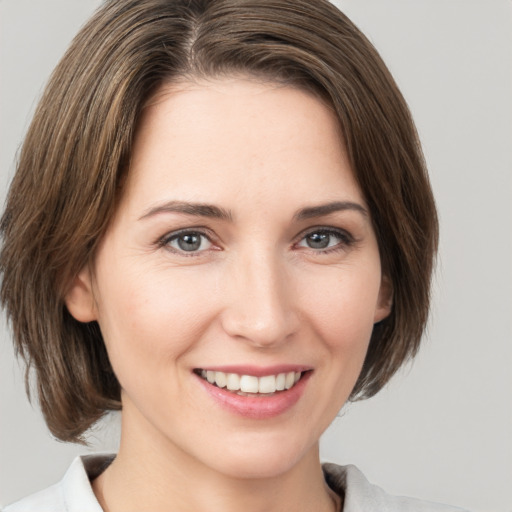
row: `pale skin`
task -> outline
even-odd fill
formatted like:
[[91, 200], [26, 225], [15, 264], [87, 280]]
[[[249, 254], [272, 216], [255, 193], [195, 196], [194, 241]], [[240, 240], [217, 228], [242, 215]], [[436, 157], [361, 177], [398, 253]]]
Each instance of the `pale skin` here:
[[[286, 86], [259, 82], [247, 77], [178, 83], [162, 87], [145, 110], [136, 135], [129, 172], [119, 208], [91, 264], [78, 274], [65, 298], [68, 309], [79, 322], [98, 320], [114, 370], [122, 387], [122, 430], [119, 454], [110, 467], [92, 483], [94, 492], [105, 511], [205, 511], [212, 512], [333, 511], [340, 503], [324, 482], [318, 452], [318, 440], [349, 396], [362, 367], [374, 323], [389, 315], [392, 291], [387, 279], [382, 276], [378, 247], [369, 212], [346, 155], [337, 121], [331, 110], [311, 94]], [[278, 365], [296, 365], [307, 369], [308, 377], [296, 402], [272, 417], [249, 417], [220, 406], [196, 371], [224, 365], [245, 365], [263, 370]]]

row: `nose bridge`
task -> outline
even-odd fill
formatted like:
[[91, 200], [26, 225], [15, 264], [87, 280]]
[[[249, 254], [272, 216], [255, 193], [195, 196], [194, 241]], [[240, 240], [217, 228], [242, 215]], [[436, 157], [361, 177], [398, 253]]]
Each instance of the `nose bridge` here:
[[231, 283], [228, 303], [224, 313], [224, 328], [230, 335], [243, 338], [258, 346], [271, 346], [286, 340], [297, 328], [297, 319], [294, 311], [290, 283], [283, 262], [272, 248], [261, 249], [257, 251], [249, 251], [239, 255], [234, 263], [234, 274]]

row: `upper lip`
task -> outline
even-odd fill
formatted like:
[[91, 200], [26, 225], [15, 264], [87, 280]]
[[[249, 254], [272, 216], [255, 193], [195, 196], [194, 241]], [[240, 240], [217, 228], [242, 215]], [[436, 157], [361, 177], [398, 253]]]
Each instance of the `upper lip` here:
[[261, 377], [271, 375], [276, 375], [281, 373], [296, 372], [303, 372], [314, 369], [311, 366], [294, 364], [280, 364], [278, 365], [267, 366], [247, 365], [209, 365], [202, 367], [195, 368], [195, 370], [206, 370], [237, 374], [240, 375], [249, 375], [257, 377]]

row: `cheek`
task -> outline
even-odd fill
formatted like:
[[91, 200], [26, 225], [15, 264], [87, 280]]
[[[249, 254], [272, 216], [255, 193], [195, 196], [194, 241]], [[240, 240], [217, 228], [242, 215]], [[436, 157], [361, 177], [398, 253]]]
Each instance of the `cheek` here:
[[330, 424], [337, 413], [348, 399], [360, 374], [366, 355], [373, 328], [374, 313], [380, 286], [380, 267], [372, 262], [357, 269], [353, 266], [324, 269], [311, 277], [307, 287], [309, 292], [302, 291], [302, 313], [308, 320], [310, 339], [316, 340], [317, 346], [315, 353], [319, 354], [321, 382], [322, 391], [315, 394], [311, 414], [322, 418], [318, 435]]
[[111, 361], [116, 373], [135, 368], [141, 368], [140, 377], [149, 372], [158, 372], [160, 368], [168, 370], [182, 356], [192, 349], [194, 344], [202, 335], [214, 313], [213, 308], [216, 302], [211, 300], [212, 294], [204, 274], [199, 281], [197, 274], [184, 272], [158, 272], [154, 270], [130, 272], [130, 268], [124, 268], [122, 272], [105, 273], [99, 289], [102, 300], [98, 307], [99, 311], [99, 322]]
[[372, 332], [375, 312], [377, 305], [380, 286], [380, 267], [372, 261], [368, 265], [362, 264], [357, 268], [350, 266], [339, 268], [331, 268], [321, 272], [311, 278], [311, 282], [300, 292], [303, 297], [303, 310], [311, 317], [311, 323], [325, 342], [334, 350], [353, 350], [366, 352], [367, 347]]

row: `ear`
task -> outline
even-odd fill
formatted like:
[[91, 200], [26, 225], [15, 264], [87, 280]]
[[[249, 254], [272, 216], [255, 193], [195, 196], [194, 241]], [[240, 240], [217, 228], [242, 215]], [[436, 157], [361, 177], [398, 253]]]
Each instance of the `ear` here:
[[97, 310], [94, 298], [92, 283], [92, 277], [89, 265], [85, 265], [83, 269], [76, 275], [64, 297], [64, 301], [68, 310], [73, 317], [77, 320], [85, 323], [97, 320]]
[[391, 280], [388, 276], [383, 275], [381, 280], [381, 284], [378, 298], [377, 305], [374, 316], [374, 323], [377, 323], [385, 319], [391, 312], [393, 304], [393, 288]]

